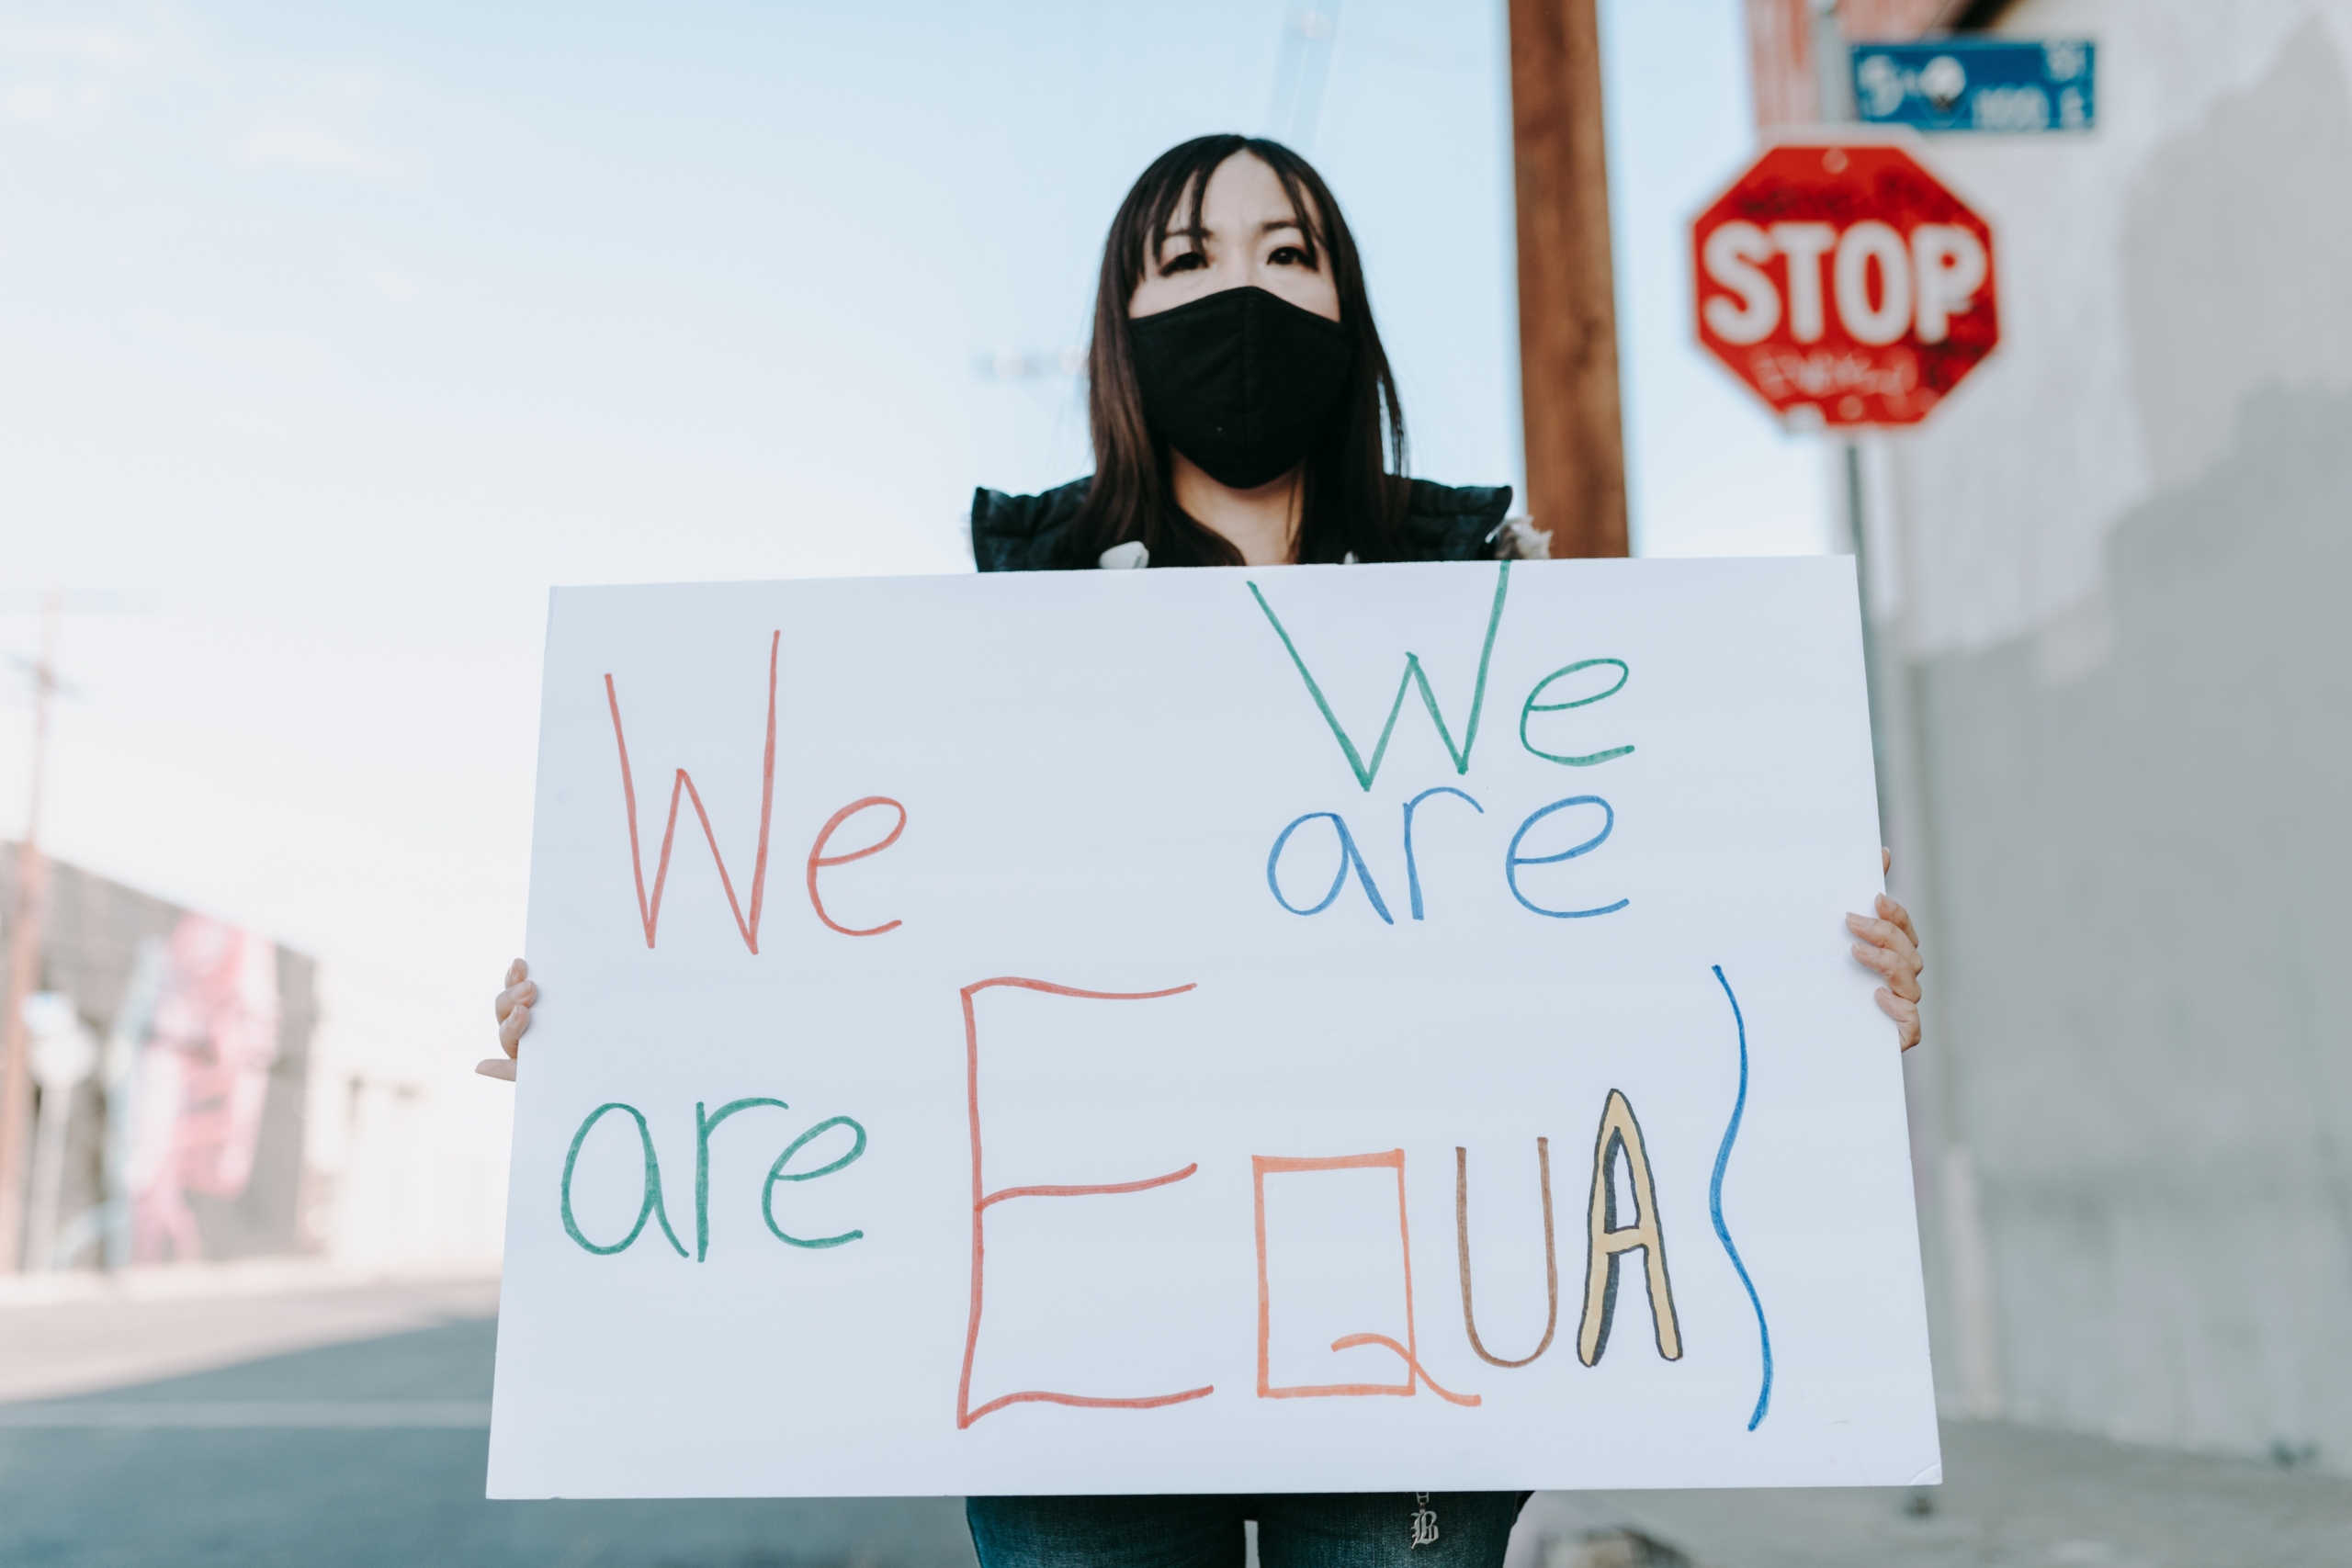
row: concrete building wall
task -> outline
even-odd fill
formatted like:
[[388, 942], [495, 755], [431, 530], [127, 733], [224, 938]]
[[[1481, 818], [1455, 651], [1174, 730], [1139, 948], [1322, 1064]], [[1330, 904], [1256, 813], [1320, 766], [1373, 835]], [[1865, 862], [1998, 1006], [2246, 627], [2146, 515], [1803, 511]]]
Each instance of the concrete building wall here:
[[[250, 1174], [232, 1196], [193, 1190], [185, 1195], [205, 1260], [221, 1261], [316, 1250], [301, 1224], [307, 1083], [315, 1007], [312, 960], [281, 946], [274, 954], [277, 1043], [268, 1071]], [[114, 1029], [145, 944], [165, 942], [189, 911], [74, 865], [51, 861], [40, 986], [70, 996], [80, 1016], [102, 1038]], [[100, 1238], [76, 1227], [106, 1196], [102, 1167], [107, 1113], [101, 1078], [94, 1076], [73, 1091], [61, 1209], [74, 1264], [94, 1266], [103, 1249]], [[13, 911], [17, 847], [0, 844], [0, 889], [11, 890], [5, 907]], [[14, 935], [0, 922], [0, 946]]]
[[[366, 967], [275, 948], [277, 1050], [268, 1066], [249, 1175], [232, 1195], [192, 1185], [184, 1194], [198, 1247], [176, 1263], [311, 1255], [349, 1269], [400, 1271], [495, 1269], [502, 1252], [512, 1087], [471, 1073], [494, 1037], [488, 1026], [465, 1027], [437, 998]], [[190, 915], [187, 910], [73, 865], [51, 862], [41, 986], [69, 995], [91, 1032], [104, 1039], [122, 1026], [143, 1043], [151, 1021], [139, 976]], [[114, 1081], [102, 1069], [72, 1090], [60, 1213], [62, 1268], [154, 1261], [108, 1246], [107, 1149], [110, 1092], [137, 1093], [138, 1077]], [[14, 887], [16, 846], [0, 844], [0, 894]], [[0, 924], [0, 953], [10, 937]]]
[[2026, 0], [2004, 13], [2000, 31], [2098, 40], [2101, 124], [2087, 137], [1944, 138], [1928, 155], [1996, 224], [2004, 344], [1926, 431], [1871, 447], [1862, 485], [1873, 597], [1892, 663], [1884, 719], [1898, 888], [1917, 905], [1929, 951], [1929, 1047], [1910, 1064], [1941, 1391], [1955, 1408], [2352, 1470], [2352, 1028], [2335, 995], [2352, 934], [2352, 5], [2341, 0]]

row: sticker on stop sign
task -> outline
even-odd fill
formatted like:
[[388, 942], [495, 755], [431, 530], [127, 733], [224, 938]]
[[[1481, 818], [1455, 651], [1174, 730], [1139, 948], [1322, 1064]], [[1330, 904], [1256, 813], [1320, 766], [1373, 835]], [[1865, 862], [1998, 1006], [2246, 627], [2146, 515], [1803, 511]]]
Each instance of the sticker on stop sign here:
[[1791, 423], [1851, 426], [1917, 424], [1996, 345], [1998, 336], [1992, 238], [1989, 226], [1899, 144], [1847, 140], [1780, 144], [1768, 151], [1693, 222], [1698, 336], [1706, 347]]

